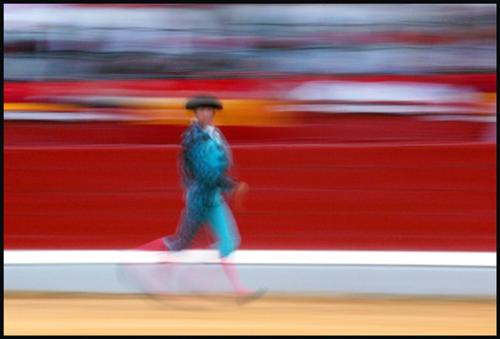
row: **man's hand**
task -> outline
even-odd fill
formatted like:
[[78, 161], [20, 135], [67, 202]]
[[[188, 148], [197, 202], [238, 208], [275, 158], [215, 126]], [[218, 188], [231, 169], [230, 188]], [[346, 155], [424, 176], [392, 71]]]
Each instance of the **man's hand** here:
[[235, 208], [238, 212], [243, 210], [243, 199], [245, 195], [249, 190], [249, 185], [244, 182], [240, 182], [236, 188], [235, 189], [233, 194], [233, 198], [235, 203]]

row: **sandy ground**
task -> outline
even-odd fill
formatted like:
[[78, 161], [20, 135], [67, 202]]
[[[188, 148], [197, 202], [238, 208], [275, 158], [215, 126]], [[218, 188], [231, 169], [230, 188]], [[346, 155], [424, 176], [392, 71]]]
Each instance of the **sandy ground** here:
[[64, 294], [4, 293], [4, 334], [81, 334], [126, 335], [213, 334], [392, 334], [414, 334], [469, 335], [473, 334], [496, 335], [496, 299], [433, 299], [425, 298], [340, 296], [334, 297], [298, 297], [269, 295], [243, 306], [237, 306], [232, 299], [222, 297], [204, 298], [170, 298], [167, 303], [159, 303], [143, 296], [132, 295]]

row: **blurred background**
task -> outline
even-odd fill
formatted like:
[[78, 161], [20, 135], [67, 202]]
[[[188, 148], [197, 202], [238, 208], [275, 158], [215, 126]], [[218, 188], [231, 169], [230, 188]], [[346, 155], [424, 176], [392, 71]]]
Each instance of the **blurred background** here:
[[[232, 146], [235, 154], [234, 174], [254, 188], [247, 201], [248, 210], [239, 217], [245, 246], [270, 248], [299, 246], [304, 248], [391, 247], [434, 248], [446, 243], [462, 249], [494, 249], [494, 234], [496, 119], [496, 5], [347, 5], [83, 4], [6, 4], [4, 18], [4, 141], [7, 247], [79, 247], [126, 248], [145, 239], [175, 229], [183, 200], [175, 161], [181, 134], [194, 117], [184, 107], [187, 96], [206, 92], [222, 99], [226, 108], [215, 117]], [[420, 243], [404, 227], [417, 223], [428, 225], [428, 242]], [[458, 224], [462, 239], [451, 240], [447, 228]], [[276, 226], [289, 229], [287, 234], [266, 234]], [[122, 226], [121, 240], [113, 237], [117, 223]], [[378, 235], [376, 239], [366, 239], [366, 230]], [[481, 238], [473, 246], [472, 232]], [[315, 231], [302, 230], [311, 222]]]
[[[126, 250], [175, 231], [183, 205], [177, 159], [181, 134], [194, 118], [184, 107], [187, 97], [202, 93], [220, 97], [225, 107], [214, 119], [231, 144], [235, 163], [231, 174], [251, 185], [243, 210], [235, 211], [244, 250], [307, 250], [496, 252], [496, 4], [310, 4], [264, 5], [194, 4], [4, 4], [4, 241], [4, 250]], [[192, 246], [205, 247], [212, 241], [205, 232]]]
[[[183, 108], [185, 97], [197, 92], [208, 92], [225, 99], [227, 110], [218, 117], [218, 124], [242, 127], [290, 127], [286, 128], [227, 129], [234, 142], [367, 142], [386, 141], [435, 142], [495, 140], [496, 96], [496, 5], [219, 5], [201, 4], [169, 5], [139, 5], [125, 4], [23, 5], [7, 4], [5, 8], [4, 61], [4, 119], [8, 125], [6, 143], [176, 143], [178, 139], [171, 125], [185, 125], [191, 117]], [[115, 128], [103, 133], [95, 128], [111, 122]], [[52, 130], [50, 122], [67, 122]], [[34, 128], [30, 134], [22, 126]], [[154, 124], [145, 128], [137, 125]]]

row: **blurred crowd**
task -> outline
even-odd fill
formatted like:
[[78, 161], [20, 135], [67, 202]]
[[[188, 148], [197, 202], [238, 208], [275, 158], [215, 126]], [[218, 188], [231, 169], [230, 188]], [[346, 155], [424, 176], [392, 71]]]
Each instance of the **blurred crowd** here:
[[403, 74], [447, 72], [496, 72], [496, 5], [440, 4], [385, 4], [361, 5], [347, 4], [227, 5], [205, 4], [165, 5], [120, 5], [74, 4], [70, 5], [6, 4], [4, 16], [4, 80], [162, 78], [264, 76], [268, 74]]

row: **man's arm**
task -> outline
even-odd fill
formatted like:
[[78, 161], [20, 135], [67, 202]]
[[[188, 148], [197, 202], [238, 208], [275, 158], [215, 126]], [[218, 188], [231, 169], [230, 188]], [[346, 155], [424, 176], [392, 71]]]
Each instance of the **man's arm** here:
[[238, 181], [226, 174], [223, 174], [219, 179], [218, 185], [224, 193], [225, 192], [232, 191], [237, 187], [238, 183]]

